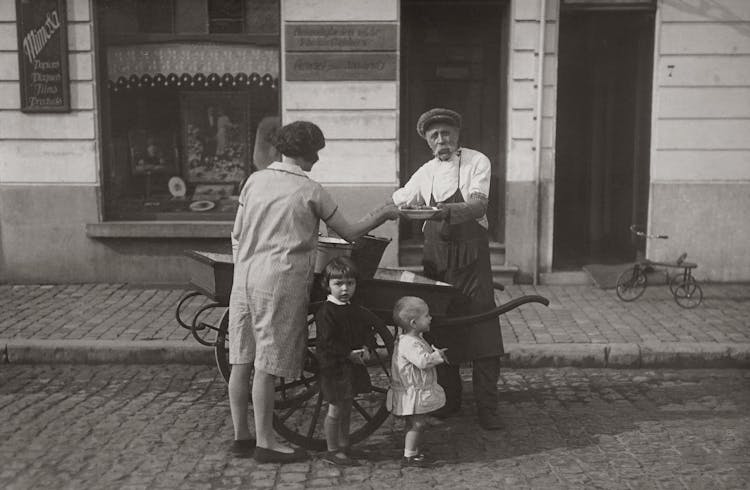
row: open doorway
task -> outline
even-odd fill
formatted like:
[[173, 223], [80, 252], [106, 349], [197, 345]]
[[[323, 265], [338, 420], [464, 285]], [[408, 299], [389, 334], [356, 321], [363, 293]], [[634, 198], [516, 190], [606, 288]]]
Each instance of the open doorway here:
[[629, 233], [629, 225], [646, 223], [648, 205], [654, 15], [652, 10], [563, 10], [560, 20], [556, 145], [553, 267], [558, 270], [573, 269], [592, 263], [618, 263], [633, 259], [636, 249]]
[[[507, 42], [505, 15], [507, 4], [506, 0], [458, 0], [448, 1], [402, 0], [402, 25], [400, 167], [401, 184], [405, 183], [421, 165], [432, 158], [426, 143], [416, 132], [416, 124], [420, 114], [433, 107], [443, 107], [455, 110], [462, 114], [463, 124], [460, 145], [483, 152], [492, 162], [492, 176], [488, 214], [490, 238], [494, 241], [502, 241], [504, 232], [504, 199], [505, 157], [504, 152], [505, 72], [502, 46]], [[402, 220], [400, 234], [402, 242], [421, 242], [421, 223]]]

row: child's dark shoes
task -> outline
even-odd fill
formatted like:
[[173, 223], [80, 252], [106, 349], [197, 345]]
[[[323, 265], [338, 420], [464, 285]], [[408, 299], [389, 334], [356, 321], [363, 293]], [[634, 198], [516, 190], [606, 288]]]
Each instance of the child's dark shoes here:
[[320, 459], [325, 462], [333, 465], [345, 467], [349, 467], [360, 466], [360, 463], [346, 454], [340, 451], [327, 451]]
[[410, 467], [429, 468], [434, 466], [436, 462], [424, 454], [419, 454], [411, 457], [403, 456], [401, 463], [402, 467]]

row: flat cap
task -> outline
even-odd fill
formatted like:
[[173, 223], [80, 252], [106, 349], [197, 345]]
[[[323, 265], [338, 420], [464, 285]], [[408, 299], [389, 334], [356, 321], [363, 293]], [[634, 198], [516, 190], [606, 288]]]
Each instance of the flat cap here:
[[461, 126], [462, 118], [460, 114], [452, 110], [444, 108], [434, 108], [425, 112], [419, 117], [416, 128], [419, 135], [423, 138], [425, 138], [425, 134], [430, 125], [439, 122], [447, 123], [454, 126], [460, 130]]

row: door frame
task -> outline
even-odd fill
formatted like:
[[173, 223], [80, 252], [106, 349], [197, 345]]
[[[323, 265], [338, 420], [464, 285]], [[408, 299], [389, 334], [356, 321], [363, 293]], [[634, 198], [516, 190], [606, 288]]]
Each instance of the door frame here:
[[[643, 151], [649, 157], [646, 169], [649, 174], [654, 157], [654, 133], [656, 112], [654, 108], [656, 97], [658, 70], [658, 40], [660, 23], [659, 14], [655, 0], [572, 0], [567, 5], [565, 0], [560, 0], [560, 8], [557, 20], [558, 30], [555, 51], [559, 58], [560, 50], [561, 19], [563, 11], [636, 11], [649, 12], [653, 14], [651, 50], [651, 70], [650, 85], [647, 90], [640, 92], [639, 96], [648, 98], [649, 103], [642, 108], [650, 112], [649, 116], [645, 118], [649, 125], [647, 133], [649, 137], [648, 148]], [[555, 206], [556, 202], [554, 176], [557, 172], [557, 156], [553, 162], [553, 177], [547, 197], [548, 205], [542, 207], [543, 223], [542, 235], [540, 237], [543, 253], [540, 259], [540, 272], [554, 272], [556, 267], [553, 263], [554, 251]], [[650, 220], [652, 198], [651, 193], [651, 181], [650, 176], [644, 183], [647, 202], [644, 214], [646, 221]], [[560, 95], [558, 74], [555, 76], [555, 91], [558, 104]], [[559, 115], [556, 106], [555, 113], [555, 125]], [[634, 196], [633, 207], [637, 207], [636, 196]], [[636, 144], [643, 146], [644, 141], [640, 140]]]
[[490, 197], [498, 210], [492, 226], [495, 234], [489, 240], [504, 242], [505, 226], [505, 191], [507, 167], [508, 139], [508, 83], [510, 47], [510, 16], [511, 4], [514, 0], [400, 0], [400, 65], [399, 88], [399, 166], [398, 174], [399, 185], [404, 185], [410, 177], [407, 159], [409, 144], [416, 139], [426, 145], [416, 133], [415, 128], [409, 124], [409, 95], [410, 79], [408, 38], [409, 34], [404, 11], [408, 6], [423, 4], [427, 7], [434, 7], [443, 4], [469, 7], [473, 5], [497, 5], [500, 10], [500, 19], [498, 27], [500, 31], [499, 49], [497, 53], [498, 77], [498, 104], [497, 108], [498, 125], [497, 134], [498, 140], [497, 155], [487, 155], [497, 170], [492, 172]]

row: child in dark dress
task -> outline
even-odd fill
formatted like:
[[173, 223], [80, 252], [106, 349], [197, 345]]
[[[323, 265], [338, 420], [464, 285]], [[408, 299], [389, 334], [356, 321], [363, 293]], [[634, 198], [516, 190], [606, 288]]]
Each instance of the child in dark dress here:
[[380, 321], [375, 315], [365, 309], [350, 303], [356, 289], [358, 273], [355, 264], [345, 256], [333, 259], [326, 267], [323, 276], [324, 285], [329, 292], [327, 299], [316, 313], [316, 353], [319, 361], [322, 397], [329, 403], [324, 427], [328, 451], [323, 458], [325, 462], [342, 466], [355, 466], [359, 464], [356, 460], [365, 456], [351, 449], [349, 443], [349, 431], [352, 400], [356, 393], [370, 392], [370, 380], [365, 363], [371, 358], [375, 343], [371, 327], [375, 323]]

